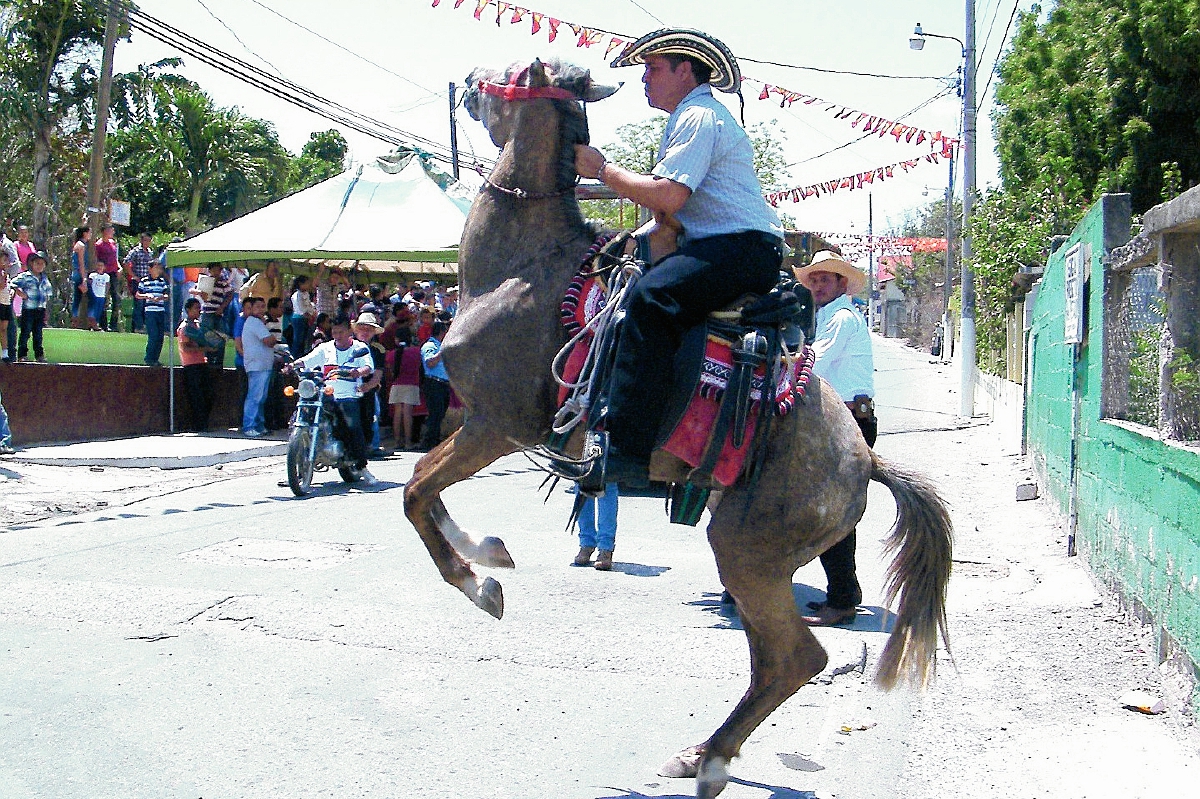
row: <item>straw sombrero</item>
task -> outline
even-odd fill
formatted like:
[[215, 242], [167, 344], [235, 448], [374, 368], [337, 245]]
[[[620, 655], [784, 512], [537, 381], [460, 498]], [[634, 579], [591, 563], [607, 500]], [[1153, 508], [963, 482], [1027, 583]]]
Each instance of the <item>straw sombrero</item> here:
[[851, 296], [857, 294], [865, 288], [867, 281], [867, 275], [861, 270], [844, 260], [840, 255], [828, 250], [824, 250], [816, 253], [809, 264], [795, 270], [796, 276], [800, 283], [808, 287], [807, 276], [814, 272], [828, 272], [844, 276], [847, 280], [846, 294]]
[[726, 92], [735, 92], [740, 89], [741, 75], [736, 59], [727, 46], [716, 38], [696, 30], [676, 28], [665, 28], [650, 33], [627, 45], [618, 57], [610, 63], [612, 67], [622, 67], [643, 64], [646, 57], [653, 55], [677, 55], [693, 57], [712, 68], [712, 76], [709, 84], [715, 89]]
[[359, 315], [353, 324], [354, 327], [365, 326], [374, 328], [378, 333], [385, 329], [378, 324], [377, 316], [369, 312], [366, 312]]

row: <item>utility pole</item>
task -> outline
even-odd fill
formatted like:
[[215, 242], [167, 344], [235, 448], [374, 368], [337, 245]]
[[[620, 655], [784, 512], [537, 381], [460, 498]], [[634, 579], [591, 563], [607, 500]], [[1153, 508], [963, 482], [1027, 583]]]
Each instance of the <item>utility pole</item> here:
[[953, 261], [953, 206], [954, 160], [952, 151], [948, 162], [948, 180], [945, 196], [945, 229], [946, 247], [944, 271], [942, 350], [940, 357], [942, 361], [949, 361], [949, 354], [950, 342], [953, 338], [953, 332], [950, 322], [949, 307], [952, 291], [954, 270]]
[[964, 47], [963, 144], [963, 198], [961, 270], [961, 345], [960, 416], [968, 418], [974, 415], [974, 387], [976, 368], [976, 297], [972, 264], [973, 252], [969, 224], [976, 187], [976, 95], [975, 0], [966, 0], [966, 25]]
[[92, 247], [94, 254], [94, 244], [97, 239], [98, 229], [104, 218], [104, 211], [101, 207], [102, 197], [106, 131], [111, 93], [113, 62], [120, 20], [117, 0], [108, 0], [101, 70], [95, 106], [95, 122], [90, 163], [87, 203], [88, 221], [93, 230]]
[[456, 109], [456, 86], [454, 82], [449, 82], [449, 102], [450, 138], [452, 170], [453, 177], [458, 180], [460, 176], [459, 171], [459, 160], [457, 142]]
[[869, 330], [873, 331], [877, 322], [875, 310], [876, 279], [875, 256], [875, 244], [873, 236], [873, 192], [868, 192], [868, 242], [869, 250], [868, 273], [868, 324]]
[[92, 237], [87, 250], [87, 256], [93, 264], [97, 260], [96, 247], [99, 238], [100, 226], [107, 217], [105, 209], [101, 207], [102, 200], [106, 133], [111, 92], [113, 62], [120, 19], [116, 0], [108, 0], [100, 79], [96, 99], [92, 150], [90, 162], [86, 209], [88, 224], [92, 230]]

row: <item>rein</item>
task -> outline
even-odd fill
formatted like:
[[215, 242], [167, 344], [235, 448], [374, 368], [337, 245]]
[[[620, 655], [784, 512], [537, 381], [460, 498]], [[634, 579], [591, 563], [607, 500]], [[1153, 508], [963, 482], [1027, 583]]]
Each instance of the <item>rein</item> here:
[[574, 192], [576, 183], [573, 183], [569, 186], [554, 192], [540, 193], [532, 193], [520, 188], [508, 188], [497, 184], [485, 177], [484, 182], [485, 186], [512, 198], [520, 200], [528, 200], [532, 201], [550, 199], [560, 197]]

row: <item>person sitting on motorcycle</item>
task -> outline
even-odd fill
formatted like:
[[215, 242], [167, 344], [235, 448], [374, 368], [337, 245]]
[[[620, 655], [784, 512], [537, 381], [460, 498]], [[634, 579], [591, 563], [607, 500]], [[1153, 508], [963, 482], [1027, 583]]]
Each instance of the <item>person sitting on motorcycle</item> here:
[[332, 324], [332, 340], [319, 345], [308, 354], [292, 363], [292, 369], [322, 370], [333, 387], [332, 401], [326, 400], [334, 411], [335, 435], [343, 444], [361, 478], [369, 482], [374, 479], [367, 470], [367, 448], [361, 423], [360, 402], [363, 378], [374, 371], [374, 363], [367, 346], [354, 338], [351, 320], [345, 316], [339, 316]]

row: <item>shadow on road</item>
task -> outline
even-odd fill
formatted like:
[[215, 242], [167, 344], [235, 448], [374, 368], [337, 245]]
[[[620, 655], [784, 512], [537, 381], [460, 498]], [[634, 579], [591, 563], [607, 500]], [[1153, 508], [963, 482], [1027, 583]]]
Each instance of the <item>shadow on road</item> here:
[[[775, 786], [734, 777], [730, 777], [729, 782], [770, 792], [769, 796], [764, 796], [763, 799], [817, 799], [817, 794], [810, 791], [801, 791], [781, 786]], [[605, 790], [617, 791], [619, 793], [598, 795], [595, 799], [693, 799], [694, 793], [680, 794], [676, 793], [664, 794], [645, 794], [635, 790], [605, 786]]]
[[632, 576], [643, 577], [656, 577], [661, 575], [670, 570], [671, 567], [655, 566], [634, 563], [618, 562], [614, 561], [612, 570]]
[[[714, 621], [709, 628], [743, 630], [735, 604], [721, 602], [721, 594], [716, 592], [704, 592], [702, 598], [683, 604], [699, 608]], [[877, 606], [859, 605], [857, 615], [853, 624], [838, 625], [837, 629], [889, 633], [894, 629], [895, 615], [884, 608]], [[804, 615], [814, 612], [808, 603], [819, 603], [825, 599], [825, 593], [805, 583], [793, 584], [793, 595], [798, 608]]]

